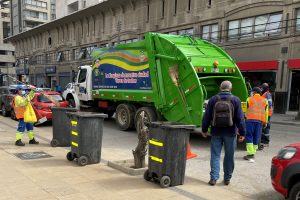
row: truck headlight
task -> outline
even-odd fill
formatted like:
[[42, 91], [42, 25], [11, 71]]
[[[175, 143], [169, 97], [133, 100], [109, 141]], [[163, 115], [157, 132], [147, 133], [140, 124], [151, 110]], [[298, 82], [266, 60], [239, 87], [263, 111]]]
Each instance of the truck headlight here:
[[286, 147], [282, 149], [278, 152], [277, 158], [278, 157], [280, 159], [287, 160], [293, 158], [294, 154], [295, 155], [297, 151], [297, 149], [293, 147]]

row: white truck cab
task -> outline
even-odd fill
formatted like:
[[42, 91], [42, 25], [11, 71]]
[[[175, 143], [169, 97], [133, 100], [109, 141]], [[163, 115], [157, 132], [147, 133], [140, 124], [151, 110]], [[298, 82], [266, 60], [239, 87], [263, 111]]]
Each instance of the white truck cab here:
[[89, 65], [83, 65], [85, 66], [80, 66], [75, 83], [71, 83], [73, 84], [69, 87], [66, 87], [64, 92], [63, 93], [64, 98], [68, 101], [71, 106], [77, 108], [79, 111], [81, 106], [83, 106], [88, 103], [88, 102], [93, 100], [92, 97], [92, 79], [91, 81], [92, 75], [92, 67]]

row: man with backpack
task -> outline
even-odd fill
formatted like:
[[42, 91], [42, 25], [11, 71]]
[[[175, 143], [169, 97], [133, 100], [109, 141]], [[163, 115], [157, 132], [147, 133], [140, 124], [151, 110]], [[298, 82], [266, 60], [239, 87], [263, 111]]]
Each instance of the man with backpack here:
[[252, 88], [253, 96], [249, 97], [247, 100], [246, 124], [246, 144], [247, 154], [248, 155], [244, 156], [244, 159], [249, 161], [250, 162], [255, 162], [254, 157], [258, 148], [258, 145], [260, 140], [262, 127], [268, 123], [268, 102], [266, 98], [261, 96], [261, 88], [257, 87]]
[[223, 163], [224, 173], [224, 184], [229, 186], [232, 176], [234, 168], [234, 154], [236, 147], [236, 135], [239, 134], [239, 140], [240, 142], [244, 140], [245, 130], [244, 114], [243, 114], [241, 106], [241, 102], [239, 98], [231, 94], [232, 87], [232, 83], [229, 81], [223, 81], [220, 86], [220, 93], [210, 98], [203, 118], [202, 127], [202, 133], [203, 137], [207, 137], [208, 128], [211, 126], [211, 156], [210, 163], [211, 167], [210, 178], [209, 184], [214, 186], [219, 178], [220, 168], [220, 161], [221, 151], [224, 144], [225, 155]]

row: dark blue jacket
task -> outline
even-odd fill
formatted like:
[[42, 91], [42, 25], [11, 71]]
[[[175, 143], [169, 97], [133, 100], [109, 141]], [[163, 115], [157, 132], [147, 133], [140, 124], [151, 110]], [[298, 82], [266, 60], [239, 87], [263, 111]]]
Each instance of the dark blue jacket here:
[[[221, 95], [221, 99], [225, 99], [226, 96], [231, 95], [232, 95], [231, 101], [234, 107], [234, 117], [233, 121], [234, 125], [230, 127], [223, 128], [211, 127], [211, 135], [214, 136], [236, 136], [237, 130], [238, 128], [239, 135], [244, 136], [246, 131], [245, 130], [245, 124], [244, 115], [242, 111], [240, 99], [238, 97], [234, 96], [229, 92], [221, 92], [217, 95]], [[214, 106], [217, 101], [217, 97], [216, 95], [210, 98], [203, 118], [202, 125], [202, 130], [203, 132], [207, 132], [209, 127], [210, 126], [213, 119]]]

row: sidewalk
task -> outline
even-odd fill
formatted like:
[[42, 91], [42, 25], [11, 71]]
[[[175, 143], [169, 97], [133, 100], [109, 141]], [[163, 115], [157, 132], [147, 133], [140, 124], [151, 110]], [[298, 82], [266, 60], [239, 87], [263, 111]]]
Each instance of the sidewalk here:
[[287, 112], [287, 114], [273, 114], [271, 119], [271, 123], [284, 125], [299, 126], [300, 126], [300, 120], [295, 120], [295, 118], [297, 114], [297, 112]]
[[[52, 148], [49, 144], [52, 135], [51, 128], [35, 128], [36, 138], [40, 141], [40, 145], [28, 145], [27, 135], [22, 140], [27, 143], [25, 147], [18, 147], [13, 144], [15, 134], [16, 122], [6, 118], [0, 117], [0, 178], [0, 192], [1, 194], [0, 199], [10, 200], [11, 199], [35, 199], [47, 200], [54, 199], [69, 200], [84, 199], [117, 199], [143, 200], [150, 199], [170, 199], [174, 200], [179, 199], [209, 200], [222, 199], [238, 200], [251, 199], [245, 195], [230, 190], [230, 186], [225, 186], [221, 183], [214, 187], [209, 186], [206, 181], [187, 177], [184, 185], [165, 189], [161, 189], [159, 185], [144, 181], [143, 176], [130, 176], [115, 170], [107, 166], [105, 162], [98, 164], [80, 167], [74, 162], [70, 162], [66, 160], [66, 154], [69, 148]], [[32, 160], [22, 160], [16, 157], [14, 153], [36, 152], [42, 151], [52, 156], [51, 158], [38, 159]], [[123, 154], [115, 154], [108, 148], [102, 148], [102, 160], [120, 160], [124, 159]]]

